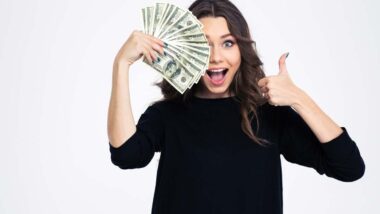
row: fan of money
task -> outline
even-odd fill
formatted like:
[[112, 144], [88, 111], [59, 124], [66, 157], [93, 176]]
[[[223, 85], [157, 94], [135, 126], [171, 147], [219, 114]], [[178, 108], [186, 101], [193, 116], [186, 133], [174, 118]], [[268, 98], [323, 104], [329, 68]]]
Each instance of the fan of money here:
[[146, 7], [142, 9], [144, 28], [144, 33], [148, 34], [160, 39], [168, 45], [164, 47], [165, 55], [161, 55], [157, 53], [157, 59], [154, 63], [150, 64], [147, 59], [144, 59], [145, 62], [159, 72], [163, 78], [169, 82], [174, 88], [182, 94], [193, 86], [193, 84], [198, 83], [199, 79], [204, 75], [209, 63], [210, 52], [210, 48], [206, 37], [202, 30], [203, 26], [199, 21], [190, 11], [168, 3], [156, 3], [156, 5], [151, 7]]

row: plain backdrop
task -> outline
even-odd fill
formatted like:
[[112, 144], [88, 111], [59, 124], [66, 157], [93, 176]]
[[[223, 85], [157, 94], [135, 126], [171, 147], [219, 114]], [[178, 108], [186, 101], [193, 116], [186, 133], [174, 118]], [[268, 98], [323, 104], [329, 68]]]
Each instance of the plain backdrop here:
[[[161, 154], [156, 154], [148, 166], [140, 169], [122, 170], [111, 163], [107, 135], [107, 113], [111, 90], [112, 63], [117, 52], [134, 29], [142, 30], [141, 8], [152, 5], [156, 1], [108, 1], [0, 0], [0, 214], [48, 214], [57, 213], [68, 214], [91, 213], [95, 214], [112, 213], [150, 213], [158, 163]], [[283, 174], [284, 214], [335, 214], [380, 213], [379, 196], [379, 122], [380, 40], [380, 0], [333, 1], [325, 0], [261, 0], [234, 0], [235, 4], [242, 12], [248, 22], [267, 75], [276, 75], [279, 71], [278, 60], [282, 53], [290, 51], [286, 66], [294, 82], [314, 99], [322, 109], [340, 125], [345, 127], [358, 146], [366, 164], [366, 174], [358, 181], [345, 183], [319, 174], [313, 169], [289, 163], [282, 156]], [[151, 102], [161, 97], [159, 88], [151, 84], [161, 79], [158, 73], [140, 60], [130, 68], [130, 88], [133, 113], [136, 122]], [[177, 1], [169, 2], [187, 8], [192, 1]]]

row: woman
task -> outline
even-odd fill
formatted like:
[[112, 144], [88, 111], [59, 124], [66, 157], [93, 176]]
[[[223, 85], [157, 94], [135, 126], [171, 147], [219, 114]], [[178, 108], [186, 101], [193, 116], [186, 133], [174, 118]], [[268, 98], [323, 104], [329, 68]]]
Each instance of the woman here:
[[157, 85], [161, 87], [164, 98], [148, 107], [135, 126], [130, 104], [128, 74], [130, 66], [143, 55], [152, 63], [156, 58], [155, 52], [163, 53], [164, 43], [158, 39], [137, 31], [133, 32], [120, 50], [115, 59], [113, 74], [113, 84], [108, 119], [108, 130], [112, 163], [123, 169], [144, 168], [151, 160], [155, 152], [161, 152], [156, 181], [156, 185], [152, 209], [152, 213], [219, 213], [255, 213], [283, 213], [281, 161], [280, 153], [287, 161], [315, 169], [319, 173], [345, 182], [354, 181], [362, 177], [365, 170], [365, 165], [356, 144], [350, 137], [344, 127], [340, 127], [324, 113], [310, 97], [293, 83], [286, 68], [285, 60], [288, 54], [283, 54], [279, 61], [279, 75], [266, 77], [261, 67], [262, 63], [253, 47], [247, 23], [238, 9], [229, 1], [213, 1], [197, 0], [189, 8], [202, 23], [211, 49], [210, 63], [208, 70], [199, 83], [183, 94], [179, 93], [164, 80]]

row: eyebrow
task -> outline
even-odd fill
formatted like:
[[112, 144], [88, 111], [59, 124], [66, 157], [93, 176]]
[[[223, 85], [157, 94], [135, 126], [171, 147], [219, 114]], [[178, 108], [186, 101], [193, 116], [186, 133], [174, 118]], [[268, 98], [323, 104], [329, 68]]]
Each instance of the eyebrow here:
[[[226, 33], [228, 34], [225, 34], [221, 36], [220, 37], [220, 38], [224, 38], [229, 36], [233, 36], [232, 35], [231, 33]], [[208, 34], [207, 36], [206, 34], [206, 38], [209, 38]]]

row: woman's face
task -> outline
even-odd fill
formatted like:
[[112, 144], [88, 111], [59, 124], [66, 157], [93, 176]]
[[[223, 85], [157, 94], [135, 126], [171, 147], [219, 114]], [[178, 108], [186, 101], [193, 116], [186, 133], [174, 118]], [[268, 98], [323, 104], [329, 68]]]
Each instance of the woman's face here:
[[240, 51], [235, 38], [230, 33], [225, 18], [221, 17], [205, 17], [200, 19], [200, 21], [204, 26], [203, 30], [208, 40], [210, 47], [210, 58], [209, 67], [205, 74], [201, 79], [201, 83], [199, 89], [196, 93], [197, 96], [207, 98], [217, 98], [230, 96], [228, 93], [228, 88], [232, 81], [235, 74], [240, 66], [241, 60]]

